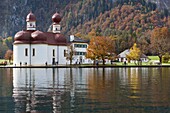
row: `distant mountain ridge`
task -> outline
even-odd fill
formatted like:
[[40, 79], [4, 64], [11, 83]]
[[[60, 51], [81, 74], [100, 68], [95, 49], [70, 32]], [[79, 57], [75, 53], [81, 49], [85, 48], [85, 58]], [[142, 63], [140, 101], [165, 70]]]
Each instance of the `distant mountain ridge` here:
[[[27, 14], [31, 11], [36, 15], [37, 19], [37, 29], [44, 31], [47, 31], [49, 27], [52, 24], [51, 17], [57, 10], [60, 13], [63, 18], [61, 23], [62, 29], [62, 33], [69, 35], [73, 33], [79, 32], [78, 30], [83, 31], [83, 33], [87, 33], [91, 28], [88, 31], [87, 29], [82, 27], [84, 24], [93, 21], [95, 22], [99, 17], [100, 15], [112, 10], [119, 4], [114, 3], [117, 0], [82, 0], [84, 1], [76, 0], [49, 0], [51, 1], [43, 0], [1, 0], [0, 9], [0, 23], [1, 27], [0, 28], [0, 36], [6, 37], [9, 36], [14, 36], [16, 32], [20, 30], [25, 29], [25, 23], [26, 25], [25, 19]], [[161, 9], [164, 8], [169, 8], [170, 6], [170, 0], [148, 0], [148, 2], [152, 2], [157, 4]], [[123, 0], [126, 1], [134, 1], [132, 0]], [[143, 0], [138, 0], [141, 1], [145, 1]]]

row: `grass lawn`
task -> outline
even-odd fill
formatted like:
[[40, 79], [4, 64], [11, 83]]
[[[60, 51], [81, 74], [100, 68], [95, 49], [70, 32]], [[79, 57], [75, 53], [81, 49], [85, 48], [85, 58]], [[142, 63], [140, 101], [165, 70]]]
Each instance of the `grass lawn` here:
[[4, 59], [0, 59], [0, 64], [4, 64], [5, 60], [8, 64], [9, 61]]
[[[148, 56], [149, 59], [151, 59], [147, 62], [142, 62], [142, 65], [151, 65], [152, 62], [152, 65], [156, 65], [158, 64], [153, 64], [153, 62], [158, 61], [159, 61], [159, 57], [157, 56]], [[118, 65], [124, 65], [123, 62], [116, 62], [116, 65], [120, 66]], [[127, 63], [127, 65], [132, 66], [137, 65], [134, 63]], [[170, 65], [170, 61], [168, 63], [164, 63], [161, 65]]]
[[8, 61], [7, 60], [3, 59], [0, 59], [0, 62]]
[[157, 56], [148, 56], [149, 59], [154, 60], [159, 60], [159, 57]]

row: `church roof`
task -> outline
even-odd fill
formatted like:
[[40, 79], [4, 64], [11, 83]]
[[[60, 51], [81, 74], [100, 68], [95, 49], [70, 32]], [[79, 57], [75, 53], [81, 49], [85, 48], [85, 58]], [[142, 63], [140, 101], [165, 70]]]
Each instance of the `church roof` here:
[[61, 16], [56, 12], [52, 17], [52, 21], [56, 23], [60, 23], [61, 19]]
[[36, 19], [35, 15], [31, 12], [27, 15], [26, 20], [28, 22], [32, 22], [36, 21]]
[[[65, 36], [63, 34], [50, 32], [44, 32], [37, 30], [23, 30], [16, 33], [16, 35], [14, 37], [14, 44], [40, 44], [57, 45], [67, 45], [67, 40]], [[60, 14], [56, 13], [52, 16], [52, 19], [54, 23], [55, 24], [59, 24], [59, 23], [61, 20]], [[36, 19], [35, 15], [31, 12], [27, 15], [26, 20], [28, 22], [32, 22], [36, 21]]]
[[65, 36], [62, 34], [57, 34], [50, 32], [45, 32], [46, 37], [49, 37], [47, 39], [47, 43], [50, 45], [67, 45], [67, 41]]
[[15, 43], [19, 44], [30, 43], [31, 39], [32, 41], [31, 33], [35, 31], [26, 31], [22, 30], [22, 31], [17, 32], [14, 37], [14, 42], [15, 40], [14, 45]]
[[67, 45], [67, 41], [65, 36], [62, 34], [58, 34], [50, 32], [43, 32], [36, 30], [38, 31], [29, 31], [25, 30], [27, 31], [20, 31], [17, 33], [16, 34], [14, 38], [15, 41], [14, 44], [30, 44], [28, 43], [35, 44], [41, 44], [56, 45]]

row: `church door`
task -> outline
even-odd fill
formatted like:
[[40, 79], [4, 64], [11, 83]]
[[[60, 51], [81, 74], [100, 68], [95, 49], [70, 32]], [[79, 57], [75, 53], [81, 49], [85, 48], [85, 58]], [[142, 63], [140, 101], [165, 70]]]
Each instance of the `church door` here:
[[52, 58], [52, 65], [55, 65], [55, 58]]

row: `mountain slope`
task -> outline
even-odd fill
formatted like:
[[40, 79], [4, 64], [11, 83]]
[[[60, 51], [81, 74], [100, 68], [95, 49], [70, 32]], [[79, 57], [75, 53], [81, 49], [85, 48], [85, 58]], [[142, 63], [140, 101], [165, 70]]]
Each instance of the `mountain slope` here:
[[[96, 24], [97, 18], [106, 13], [112, 12], [113, 9], [119, 5], [121, 5], [119, 3], [115, 2], [117, 0], [81, 0], [83, 1], [77, 0], [49, 0], [51, 1], [43, 0], [1, 0], [0, 9], [0, 26], [1, 24], [0, 31], [0, 36], [6, 37], [9, 36], [14, 36], [16, 32], [20, 30], [25, 29], [25, 23], [26, 25], [25, 19], [27, 14], [31, 11], [36, 15], [37, 19], [37, 27], [38, 29], [43, 31], [47, 31], [49, 27], [52, 23], [51, 18], [52, 15], [57, 11], [61, 14], [63, 18], [61, 23], [62, 27], [62, 32], [67, 35], [68, 35], [81, 31], [82, 33], [86, 33], [90, 31], [92, 27], [82, 27], [89, 24]], [[170, 0], [163, 0], [158, 3], [156, 0], [148, 0], [148, 2], [150, 1], [156, 3], [160, 6], [162, 7], [166, 7], [170, 6], [169, 3]], [[121, 0], [119, 1], [123, 1], [122, 4], [123, 5], [135, 0]], [[137, 2], [143, 2], [144, 4], [144, 0], [137, 0], [135, 1]], [[93, 29], [94, 28], [97, 28], [98, 25], [93, 25]], [[104, 19], [102, 24], [108, 22], [108, 20], [105, 21]], [[158, 4], [160, 4], [168, 5], [164, 6]], [[153, 4], [154, 8], [153, 8], [155, 11], [155, 6]], [[148, 11], [149, 13], [149, 8]]]
[[[109, 10], [105, 10], [104, 12], [100, 11], [99, 13], [100, 13], [97, 17], [93, 17], [90, 19], [88, 15], [89, 15], [92, 13], [86, 13], [85, 18], [82, 19], [84, 19], [83, 22], [77, 22], [80, 24], [73, 24], [76, 23], [80, 17], [82, 17], [83, 13], [80, 13], [80, 16], [77, 20], [77, 14], [79, 14], [79, 11], [83, 10], [88, 12], [88, 10], [89, 9], [83, 8], [75, 10], [72, 11], [76, 13], [71, 13], [71, 16], [66, 15], [64, 18], [66, 22], [70, 20], [74, 20], [69, 23], [71, 26], [70, 32], [72, 33], [76, 33], [78, 31], [84, 34], [86, 34], [93, 29], [98, 29], [99, 27], [101, 31], [103, 34], [107, 34], [105, 32], [109, 30], [107, 29], [113, 29], [121, 31], [138, 32], [143, 33], [148, 30], [152, 30], [155, 27], [168, 26], [168, 17], [167, 17], [162, 13], [155, 8], [157, 7], [153, 5], [155, 4], [149, 4], [141, 2], [129, 3], [131, 2], [124, 3], [118, 2], [117, 5], [117, 7], [112, 8]], [[95, 10], [89, 10], [93, 13], [92, 14], [95, 14]], [[89, 5], [89, 4], [84, 4], [84, 7], [90, 6]], [[66, 28], [67, 28], [65, 24], [63, 27]]]
[[166, 9], [170, 10], [170, 0], [148, 0], [146, 1], [152, 2], [157, 4], [158, 8], [162, 9]]

